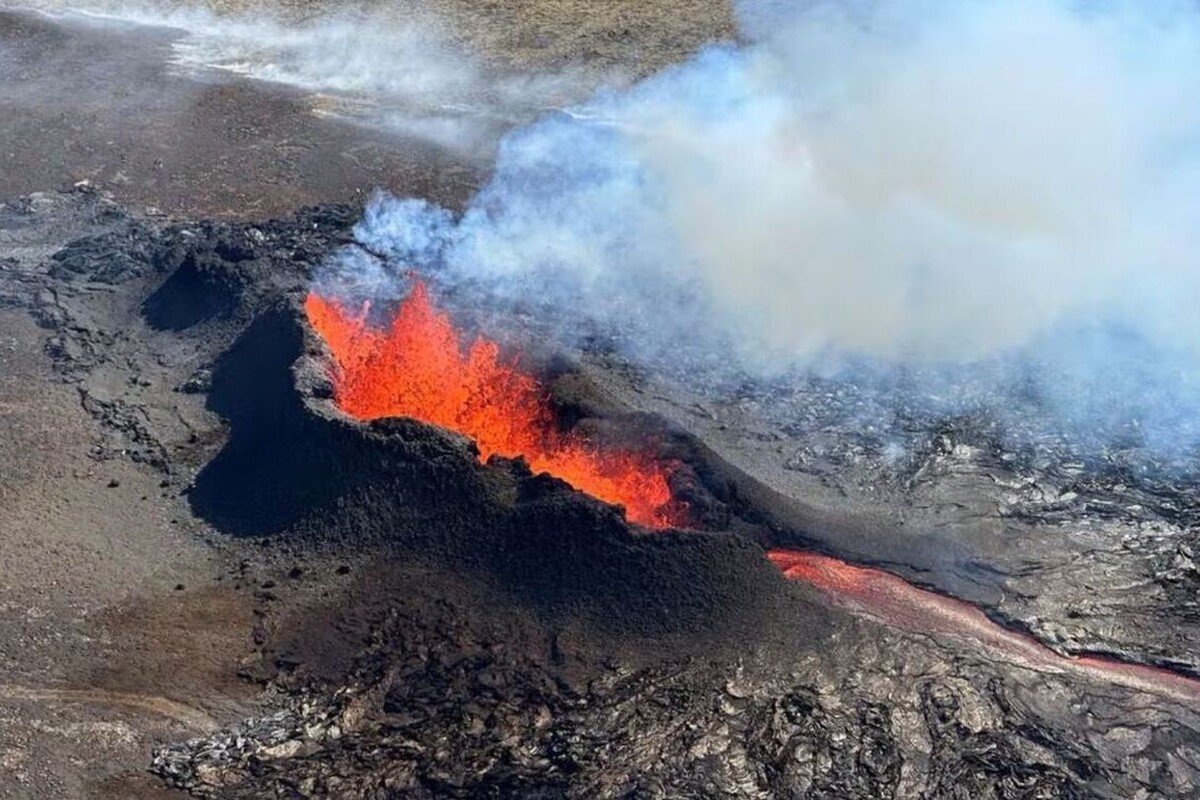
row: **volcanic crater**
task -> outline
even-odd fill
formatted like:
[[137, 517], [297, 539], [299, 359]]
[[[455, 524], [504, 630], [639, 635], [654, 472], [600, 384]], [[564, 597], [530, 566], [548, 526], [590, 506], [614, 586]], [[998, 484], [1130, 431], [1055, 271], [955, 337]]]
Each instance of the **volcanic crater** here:
[[[306, 299], [277, 301], [259, 315], [216, 364], [208, 405], [232, 424], [230, 442], [198, 476], [190, 497], [195, 512], [229, 534], [330, 537], [356, 543], [385, 542], [449, 565], [479, 572], [540, 612], [574, 618], [637, 636], [697, 636], [717, 641], [746, 639], [746, 631], [778, 630], [793, 616], [778, 576], [766, 564], [823, 592], [831, 600], [909, 630], [955, 636], [1024, 662], [1190, 700], [1200, 698], [1200, 681], [1168, 670], [1094, 657], [1066, 657], [960, 601], [923, 589], [878, 569], [843, 562], [885, 534], [887, 521], [861, 513], [819, 510], [768, 488], [659, 415], [623, 410], [553, 349], [527, 359], [551, 377], [540, 381], [492, 348], [475, 364], [480, 347], [495, 347], [480, 334], [467, 357], [450, 319], [432, 306], [425, 283], [413, 277], [409, 296], [390, 312], [394, 350], [379, 349], [380, 333], [345, 311]], [[641, 499], [640, 519], [550, 473], [532, 471], [523, 455], [481, 454], [478, 442], [451, 429], [397, 413], [347, 413], [347, 385], [367, 381], [369, 391], [420, 416], [426, 408], [403, 393], [432, 392], [430, 402], [455, 406], [472, 417], [465, 424], [506, 424], [504, 435], [484, 431], [492, 447], [572, 447], [586, 469], [635, 472], [624, 486], [600, 481], [601, 490], [636, 492], [653, 478], [667, 485], [647, 488], [658, 507]], [[232, 279], [219, 301], [197, 292], [200, 303], [221, 313], [242, 303], [246, 281]], [[193, 280], [189, 260], [169, 279]], [[346, 342], [356, 336], [369, 339], [365, 352]], [[467, 394], [447, 400], [463, 379], [466, 374]], [[474, 370], [499, 385], [480, 387]], [[428, 364], [405, 362], [411, 348]], [[540, 459], [555, 470], [554, 454]], [[376, 385], [400, 377], [395, 387]], [[597, 480], [584, 473], [576, 483]]]
[[283, 536], [399, 547], [454, 567], [475, 570], [547, 613], [584, 618], [641, 635], [700, 633], [718, 638], [769, 626], [769, 615], [777, 613], [784, 584], [757, 544], [769, 540], [773, 517], [747, 498], [771, 494], [684, 432], [651, 415], [627, 413], [608, 404], [558, 360], [558, 374], [545, 385], [556, 413], [592, 440], [603, 434], [607, 446], [653, 447], [655, 461], [677, 465], [670, 478], [675, 499], [686, 505], [687, 529], [653, 530], [628, 522], [623, 508], [600, 501], [547, 473], [534, 474], [523, 458], [494, 454], [481, 463], [477, 444], [462, 435], [408, 417], [359, 420], [339, 407], [331, 375], [334, 361], [324, 340], [313, 331], [296, 299], [278, 301], [261, 312], [214, 366], [208, 406], [230, 422], [230, 441], [198, 475], [188, 497], [195, 512], [235, 536]]
[[[733, 462], [726, 439], [764, 441], [741, 426], [699, 435], [669, 406], [650, 410], [624, 385], [641, 380], [602, 354], [564, 355], [513, 317], [496, 358], [536, 379], [558, 435], [673, 465], [667, 480], [674, 500], [686, 506], [686, 526], [631, 524], [624, 510], [534, 470], [520, 456], [493, 453], [484, 461], [471, 438], [409, 417], [360, 418], [339, 407], [337, 354], [309, 322], [305, 301], [330, 253], [347, 244], [356, 208], [321, 208], [271, 223], [172, 225], [142, 218], [93, 193], [77, 192], [9, 209], [11, 235], [61, 243], [35, 251], [5, 294], [49, 330], [48, 355], [106, 433], [95, 453], [101, 464], [133, 459], [161, 478], [164, 497], [177, 490], [233, 564], [215, 578], [253, 608], [253, 623], [237, 670], [251, 686], [271, 689], [261, 707], [221, 718], [215, 733], [159, 747], [151, 767], [166, 783], [202, 797], [290, 796], [299, 791], [348, 797], [409, 796], [821, 796], [1133, 796], [1146, 785], [1163, 796], [1189, 797], [1196, 688], [1190, 677], [1156, 668], [1153, 650], [1100, 639], [1131, 664], [1111, 663], [1045, 638], [1052, 650], [1018, 632], [1006, 607], [952, 589], [1013, 578], [1001, 567], [967, 568], [979, 555], [933, 525], [927, 538], [911, 536], [914, 522], [852, 502], [812, 502]], [[472, 317], [502, 325], [506, 319], [463, 298], [437, 293], [459, 330], [491, 334]], [[1173, 640], [1149, 639], [1165, 653], [1187, 653]], [[379, 329], [395, 317], [392, 308], [378, 308]]]

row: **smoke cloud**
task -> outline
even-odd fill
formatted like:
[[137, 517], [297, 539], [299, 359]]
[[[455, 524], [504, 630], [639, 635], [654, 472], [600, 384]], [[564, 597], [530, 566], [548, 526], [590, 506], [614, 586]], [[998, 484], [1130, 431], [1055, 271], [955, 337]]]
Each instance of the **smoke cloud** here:
[[1200, 268], [1200, 15], [1190, 2], [959, 1], [896, 0], [876, 3], [757, 4], [743, 9], [745, 45], [715, 48], [625, 91], [600, 94], [582, 107], [548, 115], [504, 140], [493, 179], [460, 216], [418, 201], [381, 196], [371, 205], [356, 234], [369, 253], [343, 262], [340, 281], [384, 280], [398, 269], [421, 268], [446, 284], [483, 286], [496, 297], [555, 304], [656, 346], [638, 356], [702, 352], [736, 356], [737, 368], [768, 376], [816, 364], [871, 363], [880, 372], [913, 365], [949, 380], [988, 380], [1001, 393], [1017, 375], [1073, 426], [1135, 427], [1155, 447], [1194, 443], [1200, 412]]
[[546, 109], [583, 98], [599, 85], [620, 80], [616, 75], [587, 75], [569, 70], [552, 76], [494, 70], [456, 47], [445, 33], [444, 24], [417, 2], [403, 2], [387, 8], [369, 9], [350, 7], [293, 20], [265, 9], [257, 13], [218, 14], [196, 4], [173, 7], [120, 0], [97, 0], [87, 6], [54, 7], [58, 0], [38, 0], [45, 9], [77, 19], [102, 19], [177, 30], [180, 36], [171, 43], [171, 65], [185, 74], [199, 76], [226, 74], [284, 85], [311, 94], [315, 110], [433, 142], [467, 156], [487, 154], [502, 130], [531, 120]]

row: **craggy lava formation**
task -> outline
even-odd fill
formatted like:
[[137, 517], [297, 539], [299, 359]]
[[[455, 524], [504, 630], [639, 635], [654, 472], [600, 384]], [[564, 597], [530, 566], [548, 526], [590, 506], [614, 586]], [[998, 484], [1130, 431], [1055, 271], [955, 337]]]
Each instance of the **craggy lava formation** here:
[[[652, 797], [1007, 798], [1194, 797], [1200, 790], [1200, 694], [1190, 677], [1143, 666], [1123, 672], [1094, 659], [1069, 669], [1053, 651], [990, 622], [1007, 616], [997, 606], [973, 606], [858, 566], [822, 582], [819, 573], [879, 549], [894, 570], [939, 586], [925, 556], [935, 538], [905, 551], [883, 515], [810, 503], [771, 488], [665, 416], [624, 408], [602, 385], [604, 374], [551, 357], [538, 361], [558, 421], [593, 442], [652, 449], [660, 463], [671, 463], [670, 492], [687, 506], [688, 529], [651, 530], [628, 522], [623, 511], [532, 470], [520, 456], [492, 452], [484, 462], [474, 442], [439, 427], [400, 417], [360, 420], [338, 408], [330, 347], [309, 325], [303, 308], [314, 268], [346, 239], [353, 209], [315, 209], [286, 221], [256, 225], [166, 225], [138, 219], [90, 194], [5, 210], [5, 225], [51, 225], [73, 215], [99, 221], [94, 229], [6, 288], [5, 301], [22, 303], [51, 331], [49, 348], [64, 374], [84, 387], [100, 365], [118, 362], [139, 337], [100, 338], [86, 321], [111, 313], [114, 293], [85, 290], [103, 284], [136, 301], [134, 326], [165, 353], [187, 351], [191, 372], [178, 391], [203, 395], [228, 435], [177, 449], [117, 402], [95, 409], [122, 452], [162, 468], [166, 481], [184, 480], [192, 510], [222, 535], [261, 545], [262, 553], [346, 562], [344, 581], [301, 612], [279, 612], [274, 584], [257, 592], [263, 619], [243, 676], [273, 690], [275, 712], [194, 741], [164, 745], [154, 755], [153, 772], [198, 797]], [[855, 580], [876, 590], [855, 595]]]

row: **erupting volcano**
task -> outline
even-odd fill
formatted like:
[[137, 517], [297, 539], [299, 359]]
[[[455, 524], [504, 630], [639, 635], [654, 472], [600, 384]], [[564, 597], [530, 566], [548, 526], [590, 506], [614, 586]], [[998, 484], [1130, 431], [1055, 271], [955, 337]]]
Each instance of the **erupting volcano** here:
[[630, 521], [655, 529], [685, 524], [685, 505], [674, 500], [667, 480], [673, 467], [644, 453], [603, 449], [574, 433], [560, 431], [546, 389], [533, 377], [502, 357], [498, 344], [480, 336], [465, 350], [448, 314], [435, 308], [425, 285], [418, 281], [385, 328], [369, 324], [367, 304], [356, 314], [334, 300], [310, 292], [304, 305], [309, 322], [326, 342], [336, 362], [332, 374], [338, 406], [360, 420], [404, 416], [459, 432], [475, 440], [483, 462], [494, 454], [509, 458], [523, 457], [535, 472], [546, 472], [601, 500], [623, 506]]

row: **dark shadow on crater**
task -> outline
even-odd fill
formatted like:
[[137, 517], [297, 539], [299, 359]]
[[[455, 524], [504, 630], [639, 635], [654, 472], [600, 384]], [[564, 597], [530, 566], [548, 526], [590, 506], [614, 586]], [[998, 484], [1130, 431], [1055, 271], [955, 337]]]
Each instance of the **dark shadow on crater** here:
[[326, 457], [303, 435], [303, 403], [294, 388], [290, 367], [301, 351], [303, 338], [286, 307], [274, 307], [259, 316], [215, 365], [207, 407], [225, 418], [233, 430], [228, 443], [201, 471], [189, 495], [194, 512], [224, 532], [236, 536], [257, 536], [277, 533], [298, 522], [308, 508], [328, 504], [339, 492]]
[[142, 309], [145, 320], [155, 329], [177, 331], [184, 330], [207, 320], [230, 317], [237, 308], [245, 285], [239, 276], [225, 268], [225, 263], [208, 258], [203, 254], [192, 253], [188, 255], [178, 269], [143, 303]]

